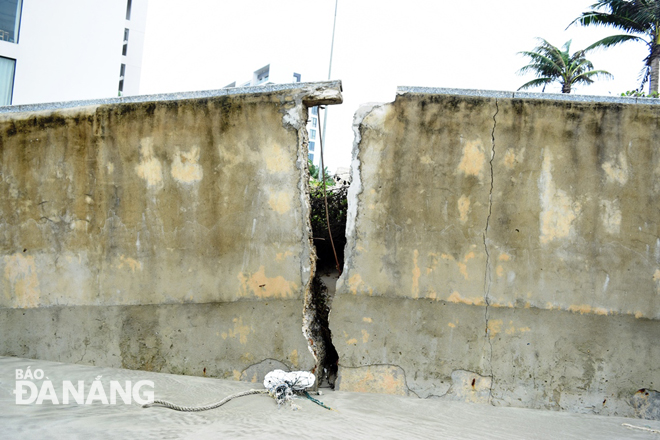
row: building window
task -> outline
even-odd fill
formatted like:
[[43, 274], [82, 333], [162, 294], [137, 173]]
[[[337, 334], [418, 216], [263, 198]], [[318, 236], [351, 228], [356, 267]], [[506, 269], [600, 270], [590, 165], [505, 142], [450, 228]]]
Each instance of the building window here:
[[127, 0], [126, 18], [126, 20], [130, 20], [131, 15], [132, 1], [133, 0]]
[[6, 41], [12, 43], [18, 43], [18, 34], [21, 16], [21, 12], [22, 0], [0, 0], [0, 40]]
[[314, 154], [310, 153], [308, 155], [308, 159], [313, 162], [314, 160]]
[[270, 64], [265, 66], [259, 69], [254, 72], [253, 77], [252, 84], [257, 85], [267, 82], [269, 79]]
[[0, 106], [11, 105], [12, 99], [14, 78], [15, 66], [15, 60], [3, 57], [0, 57]]
[[315, 129], [311, 129], [310, 132], [310, 138], [312, 139], [316, 139], [316, 131]]
[[318, 116], [318, 109], [315, 105], [315, 107], [312, 107], [311, 112], [311, 114], [316, 116], [317, 114]]
[[312, 118], [311, 122], [312, 126], [313, 127], [317, 127], [317, 118]]
[[314, 141], [310, 141], [308, 147], [309, 151], [313, 152], [315, 148], [315, 143]]
[[123, 92], [124, 84], [125, 73], [126, 69], [126, 65], [122, 63], [120, 69], [120, 74], [118, 90], [118, 96], [122, 96]]
[[127, 55], [127, 51], [129, 34], [129, 29], [125, 29], [124, 34], [124, 39], [123, 44], [122, 55]]

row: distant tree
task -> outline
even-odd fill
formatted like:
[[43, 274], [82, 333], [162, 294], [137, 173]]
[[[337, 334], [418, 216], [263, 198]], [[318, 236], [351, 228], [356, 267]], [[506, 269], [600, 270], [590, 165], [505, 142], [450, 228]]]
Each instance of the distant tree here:
[[[312, 180], [312, 184], [316, 186], [320, 185], [323, 178], [320, 172], [320, 167], [313, 164], [312, 160], [308, 160], [308, 169]], [[330, 187], [335, 185], [335, 181], [330, 175], [329, 171], [327, 167], [325, 167], [325, 181], [326, 187]]]
[[595, 48], [608, 48], [629, 41], [636, 41], [646, 43], [648, 54], [644, 61], [644, 67], [640, 75], [641, 82], [640, 87], [640, 92], [648, 80], [649, 84], [649, 93], [658, 92], [659, 82], [660, 52], [660, 37], [658, 33], [660, 24], [660, 0], [601, 0], [591, 6], [591, 10], [583, 13], [569, 25], [578, 24], [584, 26], [597, 26], [610, 27], [625, 32], [625, 34], [609, 36], [589, 46], [586, 50], [591, 50]]
[[609, 72], [601, 70], [593, 70], [593, 64], [585, 58], [587, 50], [580, 50], [570, 55], [571, 40], [565, 43], [561, 50], [544, 39], [538, 38], [540, 44], [531, 51], [523, 51], [518, 53], [531, 59], [531, 63], [518, 70], [519, 74], [533, 73], [537, 78], [522, 85], [518, 90], [542, 86], [545, 91], [545, 86], [554, 82], [559, 82], [562, 87], [562, 93], [570, 93], [574, 84], [592, 84], [595, 78], [613, 78]]

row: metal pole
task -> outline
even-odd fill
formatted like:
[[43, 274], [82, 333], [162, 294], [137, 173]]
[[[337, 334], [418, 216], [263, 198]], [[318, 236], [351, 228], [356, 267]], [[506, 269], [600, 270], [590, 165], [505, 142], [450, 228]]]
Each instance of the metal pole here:
[[[336, 22], [338, 0], [336, 0], [334, 17], [333, 26], [332, 38], [331, 43], [331, 48], [329, 65], [328, 80], [331, 80], [332, 60], [333, 57], [334, 41]], [[325, 142], [325, 137], [327, 125], [327, 117], [328, 111], [327, 106], [324, 113], [323, 130], [321, 137], [321, 141], [323, 145]], [[322, 167], [322, 172], [324, 171]]]

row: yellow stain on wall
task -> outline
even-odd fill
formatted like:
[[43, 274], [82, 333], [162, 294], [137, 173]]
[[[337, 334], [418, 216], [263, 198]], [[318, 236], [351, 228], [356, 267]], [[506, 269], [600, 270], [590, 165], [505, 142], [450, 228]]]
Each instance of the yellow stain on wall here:
[[294, 367], [298, 367], [299, 363], [299, 358], [298, 354], [297, 349], [295, 349], [290, 353], [289, 358]]
[[266, 160], [266, 165], [269, 172], [273, 173], [277, 173], [289, 170], [291, 168], [291, 164], [288, 163], [286, 155], [284, 151], [278, 144], [272, 144], [267, 147], [264, 153]]
[[505, 151], [503, 162], [505, 167], [510, 170], [513, 169], [516, 164], [522, 162], [524, 159], [525, 148], [521, 149], [517, 155], [511, 147]]
[[563, 190], [556, 188], [552, 175], [552, 153], [549, 151], [545, 151], [539, 183], [541, 205], [540, 222], [540, 239], [541, 243], [546, 244], [555, 239], [568, 237], [573, 231], [573, 221], [579, 216], [581, 209], [581, 204], [572, 200]]
[[456, 290], [448, 297], [447, 301], [454, 303], [461, 303], [469, 305], [483, 305], [485, 300], [481, 297], [469, 298], [463, 298]]
[[352, 338], [348, 340], [347, 339], [346, 344], [350, 345], [353, 344], [353, 345], [357, 344], [357, 339], [353, 338]]
[[576, 313], [584, 314], [593, 312], [592, 311], [592, 307], [591, 306], [586, 304], [581, 304], [583, 305], [572, 305], [568, 307], [568, 311], [570, 311]]
[[419, 279], [421, 275], [421, 271], [419, 267], [418, 262], [419, 253], [416, 248], [413, 253], [413, 259], [412, 282], [412, 298], [419, 298]]
[[364, 329], [361, 330], [362, 335], [362, 339], [363, 343], [367, 343], [369, 340], [369, 333]]
[[283, 192], [275, 192], [277, 193], [270, 194], [268, 203], [271, 208], [272, 209], [280, 214], [283, 214], [291, 210], [291, 198], [289, 193]]
[[146, 181], [148, 187], [162, 188], [163, 184], [162, 166], [159, 160], [154, 156], [153, 147], [153, 138], [149, 137], [146, 137], [141, 140], [140, 148], [139, 149], [141, 158], [139, 163], [136, 167], [136, 171], [139, 177]]
[[496, 274], [498, 277], [502, 277], [504, 273], [504, 268], [500, 265], [499, 264], [496, 268]]
[[448, 326], [452, 328], [456, 328], [456, 325], [455, 324], [450, 322], [449, 324], [448, 322]]
[[234, 338], [238, 337], [241, 344], [247, 344], [247, 337], [251, 331], [251, 326], [243, 325], [242, 321], [242, 317], [233, 319], [234, 326], [226, 332], [222, 332], [221, 337], [226, 340], [229, 336], [229, 338]]
[[240, 380], [241, 376], [241, 372], [240, 372], [237, 370], [233, 370], [233, 380], [238, 381]]
[[470, 279], [469, 278], [467, 270], [467, 262], [471, 259], [475, 258], [475, 256], [476, 256], [474, 252], [469, 252], [464, 258], [463, 262], [458, 262], [457, 265], [461, 274], [462, 274], [466, 281], [467, 280]]
[[512, 169], [515, 164], [515, 155], [514, 151], [510, 148], [505, 151], [504, 158], [504, 164], [506, 168], [511, 169]]
[[192, 183], [199, 182], [203, 177], [203, 169], [199, 163], [200, 153], [200, 149], [198, 146], [194, 146], [189, 152], [181, 151], [177, 148], [174, 154], [171, 171], [172, 178], [181, 183]]
[[373, 366], [354, 368], [342, 368], [340, 371], [339, 391], [345, 391], [392, 394], [399, 395], [407, 395], [407, 388], [404, 375], [400, 368], [386, 365], [373, 365]]
[[463, 195], [458, 199], [458, 204], [459, 218], [461, 223], [465, 224], [468, 219], [468, 215], [470, 211], [470, 197]]
[[120, 261], [117, 267], [118, 269], [122, 269], [125, 265], [126, 266], [131, 270], [134, 274], [136, 270], [142, 270], [142, 266], [141, 262], [129, 257], [125, 257], [124, 255], [121, 255], [119, 259]]
[[280, 275], [272, 278], [267, 277], [265, 271], [265, 266], [260, 266], [258, 272], [251, 274], [245, 274], [242, 272], [238, 274], [238, 278], [241, 285], [240, 291], [242, 296], [245, 297], [252, 295], [262, 299], [267, 298], [288, 298], [293, 297], [298, 287], [296, 283], [287, 280]]
[[[355, 295], [357, 294], [358, 290], [358, 289], [363, 288], [364, 284], [360, 274], [358, 273], [357, 273], [353, 275], [348, 279], [348, 288], [351, 293]], [[368, 290], [370, 296], [371, 294], [372, 296], [373, 291], [370, 287]]]
[[498, 258], [499, 261], [510, 261], [511, 257], [510, 255], [506, 253], [503, 253], [499, 255]]
[[291, 251], [287, 251], [283, 253], [277, 253], [276, 256], [276, 261], [282, 261], [289, 257], [293, 256], [293, 252]]
[[623, 186], [627, 183], [629, 175], [627, 158], [624, 151], [622, 151], [618, 154], [617, 161], [610, 161], [603, 163], [601, 167], [605, 171], [606, 175], [607, 181], [611, 183], [617, 183]]
[[474, 140], [472, 141], [467, 141], [463, 149], [463, 153], [458, 169], [467, 175], [480, 176], [484, 166], [485, 156], [484, 152], [482, 150], [482, 145], [480, 140]]
[[373, 322], [372, 318], [368, 317], [363, 317], [362, 321], [367, 323], [371, 323]]
[[516, 333], [517, 332], [522, 333], [529, 332], [531, 329], [528, 327], [520, 327], [516, 328], [514, 325], [513, 321], [510, 321], [507, 329], [505, 329], [505, 333], [508, 335], [512, 335]]
[[660, 269], [656, 269], [656, 270], [653, 276], [653, 280], [656, 282], [659, 282], [660, 280]]
[[4, 271], [4, 279], [9, 284], [9, 288], [4, 290], [8, 300], [16, 307], [25, 308], [33, 308], [39, 306], [40, 298], [40, 286], [35, 261], [33, 256], [25, 256], [19, 252], [10, 256], [5, 256], [4, 259], [5, 266]]
[[501, 320], [489, 320], [488, 323], [488, 328], [489, 332], [488, 333], [490, 338], [494, 337], [501, 332], [502, 324], [503, 326], [503, 321]]

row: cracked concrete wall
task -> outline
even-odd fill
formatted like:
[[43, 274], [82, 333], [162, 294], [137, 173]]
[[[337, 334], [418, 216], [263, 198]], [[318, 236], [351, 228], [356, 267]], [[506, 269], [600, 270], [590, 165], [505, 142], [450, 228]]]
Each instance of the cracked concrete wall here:
[[315, 365], [302, 332], [303, 301], [315, 265], [309, 221], [306, 120], [308, 105], [341, 103], [340, 82], [330, 82], [216, 91], [194, 98], [200, 94], [145, 97], [84, 105], [25, 106], [0, 115], [1, 168], [0, 203], [0, 334], [0, 354], [126, 368], [258, 380], [260, 363], [308, 369]]
[[399, 94], [393, 103], [364, 106], [356, 113], [353, 182], [349, 195], [346, 260], [329, 320], [339, 356], [339, 389], [415, 395], [504, 405], [656, 418], [660, 371], [660, 218], [655, 202], [660, 191], [660, 105], [561, 101], [409, 92]]

